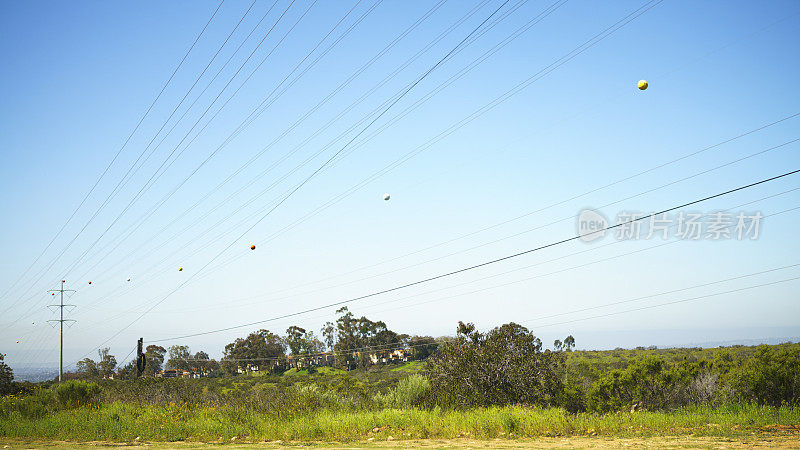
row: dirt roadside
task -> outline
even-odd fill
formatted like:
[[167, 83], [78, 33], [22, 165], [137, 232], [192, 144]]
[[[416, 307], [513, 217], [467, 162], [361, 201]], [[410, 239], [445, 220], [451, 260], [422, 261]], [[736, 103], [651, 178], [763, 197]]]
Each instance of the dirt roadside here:
[[464, 448], [468, 449], [499, 448], [638, 448], [673, 449], [697, 448], [706, 449], [776, 448], [800, 449], [800, 434], [793, 433], [769, 434], [758, 433], [750, 436], [742, 437], [716, 437], [668, 436], [621, 438], [598, 436], [588, 437], [552, 437], [484, 440], [462, 439], [439, 439], [419, 440], [367, 441], [351, 443], [321, 442], [284, 442], [280, 441], [256, 443], [216, 442], [207, 443], [187, 442], [159, 443], [128, 443], [94, 442], [77, 443], [53, 441], [29, 442], [4, 440], [0, 438], [0, 449], [83, 449], [92, 448], [161, 449], [195, 449], [221, 447], [232, 450], [237, 449], [297, 447], [349, 449], [370, 448]]

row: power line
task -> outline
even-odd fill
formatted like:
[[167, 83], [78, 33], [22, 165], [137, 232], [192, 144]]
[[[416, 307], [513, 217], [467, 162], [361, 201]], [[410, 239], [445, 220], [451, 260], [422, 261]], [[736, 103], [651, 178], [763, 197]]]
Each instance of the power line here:
[[165, 297], [145, 311], [132, 322], [119, 331], [115, 336], [119, 334], [141, 318], [154, 308], [180, 289], [205, 268], [209, 265], [223, 253], [235, 244], [235, 242], [251, 230], [307, 183], [317, 175], [325, 166], [331, 162], [354, 141], [378, 120], [417, 85], [423, 80], [474, 34], [501, 9], [510, 1], [505, 0], [498, 8], [474, 29], [460, 42], [435, 64], [424, 73], [412, 84], [365, 127], [324, 163], [308, 176], [271, 209], [236, 239], [190, 277], [169, 293]]
[[[483, 114], [491, 110], [534, 82], [542, 78], [569, 61], [598, 43], [618, 30], [659, 4], [662, 0], [655, 2], [651, 0], [636, 10], [621, 19], [538, 72], [458, 122], [425, 143], [411, 151], [399, 159], [370, 176], [327, 202], [294, 223], [286, 227], [267, 239], [267, 241], [274, 239], [278, 234], [302, 222], [353, 193], [370, 182], [387, 173], [456, 131]], [[402, 114], [407, 114], [410, 110], [407, 108]], [[308, 158], [300, 167], [312, 159]], [[374, 134], [367, 138], [371, 140]], [[361, 146], [365, 141], [356, 145]], [[336, 139], [343, 137], [344, 133]], [[292, 170], [296, 171], [299, 167]]]
[[[574, 256], [600, 250], [610, 246], [620, 244], [627, 241], [615, 241], [610, 243], [571, 253], [525, 266], [445, 287], [427, 291], [380, 303], [375, 303], [369, 307], [374, 307], [382, 305], [455, 288], [501, 276], [538, 266], [545, 265]], [[437, 299], [404, 306], [417, 306], [455, 297], [481, 292], [546, 276], [558, 274], [626, 256], [674, 244], [681, 241], [671, 241], [643, 249], [639, 249], [586, 263], [554, 271], [504, 283]], [[171, 312], [183, 314], [224, 308], [228, 310], [266, 303], [264, 302], [237, 303], [237, 300], [224, 301], [225, 305], [217, 308], [209, 308], [183, 309], [171, 311], [160, 311], [163, 315]], [[764, 200], [800, 190], [800, 188], [795, 188], [767, 196], [727, 209], [727, 211], [738, 208]], [[294, 297], [296, 296], [286, 296], [268, 300], [269, 303]], [[774, 216], [776, 214], [769, 214], [763, 218]], [[252, 296], [244, 299], [254, 298]]]
[[[347, 35], [368, 15], [380, 4], [382, 0], [376, 2], [350, 26], [348, 30], [338, 37], [336, 41], [327, 48], [310, 64], [305, 68], [301, 74], [294, 78], [288, 86], [276, 96], [272, 96], [286, 81], [318, 48], [339, 26], [359, 4], [359, 0], [353, 6], [315, 46], [307, 54], [295, 67], [264, 99], [259, 107], [253, 110], [251, 117], [261, 106], [263, 111], [285, 92], [288, 87], [292, 85]], [[110, 243], [115, 243], [114, 250], [137, 231], [139, 226], [151, 217], [162, 206], [193, 176], [220, 151], [226, 147], [237, 133], [243, 129], [245, 120], [225, 140], [188, 175], [153, 207], [133, 223], [129, 228], [122, 233], [123, 237], [114, 240]], [[175, 219], [156, 234], [160, 234], [178, 219]], [[199, 136], [199, 132], [187, 145], [181, 153]], [[191, 207], [178, 217], [182, 217], [195, 207]], [[92, 267], [96, 267], [103, 259], [102, 256]], [[166, 167], [165, 171], [176, 161], [177, 157]], [[271, 102], [262, 107], [270, 98], [272, 98]], [[98, 254], [108, 254], [108, 252], [99, 251]], [[215, 118], [216, 113], [207, 124]], [[204, 198], [208, 198], [209, 193]], [[216, 112], [219, 113], [222, 108]], [[231, 179], [233, 175], [227, 178]], [[200, 131], [204, 130], [205, 126]]]
[[[487, 291], [520, 283], [547, 276], [563, 273], [620, 258], [626, 256], [652, 250], [684, 241], [676, 240], [612, 256], [550, 272], [536, 275], [499, 284], [416, 303], [403, 305], [398, 307], [380, 310], [382, 312], [423, 305], [473, 294]], [[370, 305], [366, 309], [442, 291], [497, 277], [529, 268], [546, 264], [569, 257], [598, 250], [609, 246], [619, 244], [626, 241], [617, 241], [599, 247], [595, 246], [589, 249], [572, 253], [548, 260], [522, 267], [445, 287], [415, 294]], [[796, 191], [800, 188], [795, 188], [738, 205], [727, 210], [738, 208], [787, 193]], [[763, 216], [764, 218], [776, 216], [800, 208], [798, 207]]]
[[[561, 316], [628, 303], [644, 300], [685, 291], [765, 274], [800, 266], [798, 263], [741, 275], [712, 282], [689, 286], [682, 288], [614, 302], [537, 318], [520, 321], [520, 323], [528, 323], [536, 320]], [[425, 346], [437, 345], [436, 341], [416, 344], [390, 343], [338, 351], [332, 351], [291, 355], [300, 358], [311, 358], [329, 355], [345, 355], [369, 350], [388, 351]], [[800, 277], [796, 277], [726, 291], [682, 300], [647, 306], [635, 309], [568, 321], [559, 323], [569, 323], [645, 309], [663, 306], [742, 291], [800, 279]], [[233, 358], [227, 359], [223, 357], [219, 362], [274, 361], [286, 359], [286, 355], [283, 357], [247, 358]], [[200, 362], [209, 360], [195, 359], [181, 359], [188, 362]], [[552, 325], [536, 325], [539, 327]], [[151, 342], [161, 342], [159, 341], [147, 341]]]
[[[575, 216], [571, 215], [560, 219], [556, 220], [507, 236], [444, 255], [381, 273], [364, 277], [336, 285], [322, 288], [306, 292], [280, 297], [284, 299], [310, 294], [348, 285], [413, 268], [432, 262], [468, 252], [476, 249], [490, 245], [547, 227], [568, 220], [575, 219]], [[782, 147], [795, 142], [800, 139], [795, 139], [736, 159], [728, 162], [670, 182], [643, 191], [606, 204], [596, 209], [602, 209], [635, 198], [640, 197], [644, 195], [711, 172], [731, 165]]]
[[[469, 271], [525, 255], [576, 240], [589, 235], [602, 233], [623, 226], [713, 199], [799, 173], [800, 169], [788, 172], [709, 196], [665, 209], [648, 215], [634, 218], [628, 221], [605, 227], [588, 234], [574, 236], [530, 249], [463, 268], [409, 283], [352, 298], [267, 319], [219, 329], [170, 338], [174, 340], [210, 334], [246, 327], [281, 319], [305, 314], [316, 311], [354, 302], [360, 300], [385, 294]], [[148, 310], [152, 310], [157, 304]]]
[[4, 299], [8, 294], [41, 258], [43, 256], [85, 203], [100, 183], [141, 125], [174, 77], [189, 55], [221, 7], [225, 0], [221, 0], [209, 19], [195, 39], [155, 98], [151, 103], [137, 123], [133, 130], [128, 136], [120, 148], [76, 208], [75, 209], [42, 251], [27, 268], [0, 297], [0, 300]]
[[[601, 207], [601, 208], [617, 204], [629, 199], [635, 198], [675, 184], [679, 182], [688, 180], [710, 172], [750, 158], [757, 155], [785, 146], [795, 141], [791, 140], [781, 144], [759, 151], [700, 172], [644, 191], [607, 204]], [[510, 236], [505, 237], [460, 251], [439, 257], [381, 274], [371, 276], [350, 282], [316, 290], [304, 293], [300, 295], [316, 292], [336, 287], [395, 272], [445, 258], [451, 256], [502, 241], [503, 240], [522, 235], [562, 221], [575, 218], [570, 216], [563, 219], [558, 220], [520, 232]], [[637, 176], [651, 172], [656, 169], [711, 149], [753, 133], [757, 131], [781, 122], [797, 115], [796, 114], [772, 122], [768, 124], [727, 139], [721, 142], [677, 158], [665, 163], [659, 164], [653, 168], [647, 169], [636, 174], [611, 183], [604, 186], [610, 186], [622, 182], [622, 180], [629, 180]], [[541, 211], [552, 206], [564, 203], [571, 199], [568, 199], [546, 207], [533, 211]], [[501, 222], [501, 224], [524, 217], [534, 212], [529, 212], [508, 221]], [[598, 191], [603, 187], [589, 190], [589, 193]], [[93, 305], [99, 303], [103, 298], [93, 303]], [[586, 194], [571, 197], [574, 199]], [[456, 238], [445, 242], [452, 242]], [[290, 298], [291, 296], [280, 297], [283, 298]], [[473, 232], [465, 236], [477, 233]]]
[[[358, 73], [362, 72], [377, 59], [377, 54], [372, 60], [363, 66], [344, 83], [340, 84], [335, 90], [313, 108], [296, 121], [293, 125], [286, 130], [277, 138], [272, 141], [269, 145], [265, 147], [243, 165], [238, 168], [235, 172], [230, 175], [217, 186], [206, 194], [197, 202], [186, 210], [162, 229], [161, 233], [167, 228], [183, 217], [197, 207], [202, 202], [232, 179], [239, 173], [252, 163], [259, 157], [297, 126], [310, 115], [314, 111], [320, 107], [337, 92], [344, 88], [346, 84], [353, 80]], [[166, 196], [160, 201], [156, 208], [160, 206], [170, 198], [174, 193], [178, 189], [198, 170], [218, 151], [226, 146], [237, 132], [241, 130], [247, 120], [245, 120], [237, 128], [213, 153], [204, 161], [186, 178], [178, 185]], [[248, 187], [267, 174], [277, 164], [273, 164], [244, 186], [240, 188], [226, 199], [221, 202], [213, 209], [205, 214], [204, 217], [211, 213], [220, 207], [226, 205], [230, 199]], [[443, 0], [438, 3], [411, 27], [404, 32], [405, 35], [418, 25], [422, 19], [430, 15], [443, 4], [445, 0]], [[283, 157], [279, 162], [284, 160], [290, 155], [299, 150], [299, 148], [308, 143], [310, 137], [300, 145], [295, 147], [288, 155]], [[399, 40], [395, 39], [395, 41], [385, 48], [381, 53], [384, 53]], [[333, 121], [329, 121], [323, 128], [317, 131], [314, 135], [316, 135], [321, 132], [321, 130], [331, 125]], [[155, 212], [154, 210], [144, 216], [142, 220], [144, 220]], [[461, 21], [465, 20], [467, 16], [474, 14], [474, 10], [467, 14]], [[248, 201], [243, 207], [255, 200], [258, 196]], [[269, 95], [262, 101], [262, 105], [269, 99]], [[291, 82], [294, 83], [302, 74], [302, 73]], [[362, 96], [357, 102], [363, 100], [366, 96]], [[257, 107], [251, 114], [251, 117], [258, 109]], [[440, 39], [445, 35], [443, 34], [436, 39]], [[333, 47], [329, 47], [325, 52], [329, 51]], [[135, 231], [135, 227], [131, 226], [131, 230]], [[127, 235], [124, 239], [130, 236], [132, 232]], [[314, 64], [319, 60], [317, 59], [311, 64]], [[414, 58], [419, 56], [421, 52], [418, 53]], [[385, 82], [391, 77], [387, 77], [384, 81]], [[336, 117], [340, 117], [344, 114], [342, 113]], [[410, 64], [408, 60], [405, 65]], [[326, 149], [330, 146], [327, 146], [323, 149]], [[202, 218], [195, 222], [196, 224]], [[432, 47], [432, 43], [428, 45]], [[281, 92], [281, 94], [286, 91], [285, 90]], [[303, 72], [304, 74], [308, 67]], [[273, 101], [277, 99], [276, 96]], [[259, 196], [264, 194], [262, 192]], [[372, 8], [366, 14], [368, 14]], [[120, 242], [122, 241], [118, 240], [116, 241]]]
[[[659, 169], [708, 151], [783, 122], [800, 116], [800, 111], [722, 141], [644, 170], [590, 190], [511, 218], [456, 237], [426, 247], [415, 251], [351, 270], [347, 272], [289, 288], [282, 289], [275, 292], [280, 292], [291, 289], [317, 283], [381, 265], [427, 251], [507, 224], [546, 210], [565, 204], [569, 202], [636, 178]], [[276, 232], [265, 240], [269, 242], [314, 215], [353, 192], [355, 188], [349, 190], [342, 194], [298, 220]], [[361, 186], [367, 184], [362, 181]]]
[[[178, 103], [145, 148], [141, 151], [139, 155], [131, 165], [111, 192], [83, 226], [67, 244], [64, 248], [42, 272], [38, 279], [32, 283], [28, 290], [29, 290], [43, 278], [46, 274], [66, 252], [104, 208], [108, 205], [124, 184], [131, 180], [136, 171], [143, 166], [144, 162], [136, 169], [136, 165], [177, 111], [211, 65], [240, 25], [244, 19], [249, 13], [255, 3], [254, 1], [239, 20], [234, 28], [229, 34], [191, 86]], [[97, 242], [97, 241], [80, 256], [79, 261]], [[64, 275], [65, 278], [72, 271], [69, 268]], [[135, 196], [132, 202], [136, 200]]]
[[[292, 0], [275, 23], [250, 54], [240, 66], [218, 94], [184, 136], [167, 156], [149, 179], [145, 183], [126, 206], [108, 226], [76, 260], [67, 270], [68, 274], [75, 266], [102, 238], [121, 218], [140, 197], [147, 190], [152, 186], [155, 181], [164, 172], [159, 173], [194, 129], [213, 106], [259, 48], [295, 2], [295, 0]], [[302, 19], [316, 2], [315, 0], [311, 4], [299, 18], [295, 25]]]
[[[375, 110], [360, 121], [341, 134], [335, 139], [317, 152], [311, 157], [307, 159], [299, 166], [293, 169], [289, 174], [285, 175], [280, 179], [272, 184], [260, 193], [251, 199], [246, 202], [240, 209], [256, 200], [256, 199], [264, 194], [269, 191], [272, 187], [276, 186], [279, 181], [282, 181], [309, 162], [310, 162], [313, 157], [317, 156], [325, 150], [331, 147], [334, 143], [342, 138], [349, 132], [353, 130], [357, 125], [364, 123], [368, 119], [370, 115], [379, 110], [377, 107]], [[511, 38], [517, 38], [521, 32], [525, 31], [540, 21], [545, 17], [554, 11], [566, 2], [566, 0], [559, 0], [551, 5], [538, 15], [532, 19], [526, 24], [513, 33]], [[228, 197], [229, 199], [234, 195], [250, 185], [266, 174], [269, 170], [275, 167], [275, 164], [274, 164], [266, 170], [260, 174], [254, 179], [246, 185], [241, 188], [235, 193]], [[487, 54], [491, 54], [497, 51], [501, 47], [505, 45], [510, 42], [508, 37], [505, 41], [501, 43], [502, 45], [499, 44], [483, 55], [479, 60], [484, 60], [488, 57]], [[252, 218], [257, 217], [259, 213], [257, 212], [250, 215], [250, 217], [246, 218], [240, 222], [237, 226], [240, 224], [250, 220]], [[311, 138], [309, 138], [289, 153], [291, 154], [298, 150], [301, 146], [306, 144]], [[489, 26], [494, 26], [500, 20], [508, 15], [508, 12], [505, 12], [503, 17], [497, 19], [494, 24]], [[486, 31], [485, 27], [481, 32], [477, 33], [475, 37], [472, 38], [472, 40]], [[392, 101], [395, 97], [388, 99], [381, 107]], [[204, 197], [205, 198], [213, 192], [217, 190], [221, 185], [220, 185]], [[216, 225], [209, 228], [206, 232], [216, 229]], [[474, 62], [470, 65], [469, 69], [474, 68], [476, 64]], [[219, 204], [218, 207], [226, 203], [226, 200], [225, 200]], [[519, 4], [514, 6], [511, 10], [517, 9]], [[463, 50], [463, 45], [458, 51], [453, 53], [454, 54], [459, 51]], [[312, 137], [317, 135], [321, 131], [317, 131]], [[326, 127], [330, 125], [333, 121], [329, 121]], [[448, 82], [452, 82], [453, 78], [452, 76]], [[345, 112], [350, 109], [350, 108], [355, 105], [351, 105]], [[181, 215], [185, 215], [189, 210], [188, 210]], [[363, 96], [358, 101], [362, 100], [365, 97]], [[222, 219], [218, 224], [225, 220], [226, 219]], [[388, 78], [381, 83], [385, 83]], [[336, 117], [341, 117], [342, 113]], [[406, 65], [411, 63], [410, 62], [406, 62]], [[463, 75], [464, 71], [462, 70], [461, 74]], [[269, 146], [262, 151], [262, 152], [266, 150]], [[285, 157], [281, 159], [281, 161], [286, 158]], [[190, 208], [190, 210], [194, 208], [194, 206]], [[441, 90], [441, 87], [436, 89]], [[274, 144], [275, 140], [270, 145]], [[417, 55], [420, 55], [419, 51]], [[417, 106], [420, 104], [417, 102]], [[399, 69], [394, 72], [396, 73]], [[224, 181], [222, 184], [226, 183]]]
[[[289, 4], [258, 44], [252, 51], [247, 58], [239, 67], [220, 92], [206, 109], [203, 114], [194, 124], [184, 137], [161, 164], [161, 165], [123, 210], [101, 234], [81, 255], [71, 266], [67, 271], [67, 273], [71, 272], [79, 261], [86, 255], [128, 210], [134, 203], [148, 188], [152, 186], [151, 182], [158, 175], [160, 170], [166, 163], [187, 137], [231, 83], [246, 64], [271, 33], [294, 3], [296, 0], [292, 0]], [[316, 5], [316, 0], [314, 0], [311, 4], [279, 42], [278, 45], [283, 41], [299, 22], [308, 12], [315, 3]], [[42, 276], [49, 270], [66, 250], [66, 248], [50, 265], [45, 271]], [[245, 82], [250, 78], [266, 59], [266, 56], [250, 75]], [[267, 57], [277, 48], [277, 44], [267, 56]], [[232, 97], [225, 102], [224, 107]], [[236, 94], [242, 86], [233, 94]]]
[[[567, 202], [574, 199], [596, 192], [602, 189], [642, 175], [653, 171], [657, 169], [720, 146], [724, 144], [764, 129], [789, 119], [795, 117], [800, 113], [797, 113], [740, 134], [731, 138], [726, 139], [721, 142], [711, 145], [648, 169], [589, 191], [558, 202], [554, 204], [535, 210], [497, 224], [444, 242], [409, 254], [408, 255], [419, 253], [425, 250], [469, 236], [501, 225]], [[604, 207], [616, 204], [629, 199], [637, 197], [654, 191], [698, 176], [749, 158], [784, 146], [794, 142], [791, 140], [784, 143], [737, 159], [710, 169], [705, 170], [693, 175], [682, 178], [639, 193], [614, 202], [608, 203]], [[506, 237], [484, 244], [461, 251], [413, 265], [408, 267], [414, 267], [424, 263], [440, 259], [497, 242], [542, 228], [559, 222], [565, 220], [574, 218], [571, 216], [569, 217], [540, 226]], [[390, 261], [402, 258], [402, 256], [393, 258], [389, 260], [366, 267], [373, 267], [384, 263]], [[361, 269], [356, 269], [347, 273], [351, 273]], [[395, 272], [403, 269], [398, 269], [387, 273]], [[327, 288], [323, 288], [312, 292], [316, 292]]]

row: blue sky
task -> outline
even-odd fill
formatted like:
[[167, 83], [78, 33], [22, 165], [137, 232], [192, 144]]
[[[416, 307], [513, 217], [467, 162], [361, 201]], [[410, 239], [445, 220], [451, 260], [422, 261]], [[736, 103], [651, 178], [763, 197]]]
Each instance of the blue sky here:
[[[436, 137], [640, 7], [644, 3], [568, 1], [440, 91], [439, 87], [553, 4], [535, 1], [506, 3], [496, 24], [436, 69], [341, 154], [345, 156], [307, 183], [264, 220], [255, 222], [367, 124], [361, 121], [448, 53], [503, 2], [408, 2], [363, 0], [359, 3], [258, 0], [162, 132], [155, 135], [252, 2], [226, 1], [101, 183], [40, 260], [20, 278], [75, 209], [119, 149], [218, 5], [214, 2], [78, 3], [49, 2], [8, 4], [1, 23], [0, 112], [0, 206], [5, 213], [0, 241], [0, 312], [0, 349], [14, 368], [52, 364], [58, 358], [48, 291], [66, 276], [77, 323], [66, 331], [66, 361], [93, 354], [104, 340], [120, 358], [142, 337], [149, 341], [266, 319], [396, 286], [576, 235], [574, 216], [589, 206], [614, 221], [619, 211], [653, 212], [798, 168], [798, 142], [753, 155], [798, 138], [798, 116], [648, 173], [523, 217], [508, 221], [798, 113], [800, 8], [796, 2], [696, 2], [667, 0], [440, 140]], [[579, 348], [682, 344], [719, 340], [800, 336], [797, 280], [797, 266], [677, 293], [580, 313], [572, 311], [798, 264], [796, 230], [800, 194], [797, 175], [688, 208], [702, 214], [724, 209], [765, 214], [757, 240], [658, 240], [573, 242], [416, 287], [349, 304], [355, 314], [383, 320], [395, 331], [432, 335], [452, 334], [458, 320], [475, 322], [482, 330], [513, 320], [529, 326], [547, 342], [573, 333]], [[221, 144], [286, 76], [303, 75], [159, 207], [151, 211]], [[172, 342], [219, 356], [225, 344], [258, 326]], [[335, 316], [332, 308], [262, 325], [280, 333], [293, 323], [314, 330]], [[426, 19], [289, 132], [283, 133], [421, 17]], [[143, 164], [93, 220], [89, 219], [154, 137]], [[168, 168], [126, 212], [126, 207], [165, 160]], [[295, 74], [291, 72], [351, 7], [351, 12]], [[235, 78], [234, 74], [284, 9], [286, 13]], [[363, 19], [308, 71], [304, 69], [364, 14]], [[265, 152], [217, 190], [213, 189], [273, 141]], [[701, 299], [630, 312], [624, 310], [714, 294]], [[242, 47], [213, 83], [207, 84], [244, 40]], [[248, 41], [243, 39], [273, 4], [273, 8]], [[647, 91], [635, 89], [639, 78], [651, 83]]]

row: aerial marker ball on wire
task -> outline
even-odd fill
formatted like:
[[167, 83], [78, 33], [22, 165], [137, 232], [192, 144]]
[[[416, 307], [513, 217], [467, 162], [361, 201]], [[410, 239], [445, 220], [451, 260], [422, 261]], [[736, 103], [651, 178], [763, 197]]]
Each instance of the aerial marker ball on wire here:
[[643, 91], [647, 89], [649, 85], [647, 81], [645, 80], [640, 80], [637, 85], [638, 89]]
[[90, 285], [93, 283], [90, 281], [87, 283]]
[[251, 245], [250, 248], [251, 250], [255, 250], [256, 246], [255, 245]]
[[178, 270], [179, 271], [183, 271], [183, 267], [179, 267]]
[[386, 193], [383, 195], [383, 199], [386, 201], [390, 200], [390, 194]]
[[128, 282], [132, 281], [131, 280], [130, 276], [129, 279], [128, 277], [126, 281]]

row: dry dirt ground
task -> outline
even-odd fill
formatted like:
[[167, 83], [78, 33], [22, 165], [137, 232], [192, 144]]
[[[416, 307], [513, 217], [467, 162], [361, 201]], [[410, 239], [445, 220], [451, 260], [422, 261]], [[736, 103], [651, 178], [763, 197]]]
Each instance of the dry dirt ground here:
[[498, 448], [639, 448], [674, 449], [696, 448], [709, 449], [772, 448], [789, 448], [800, 449], [800, 433], [760, 433], [743, 437], [713, 437], [671, 436], [620, 438], [598, 436], [594, 437], [532, 438], [483, 440], [459, 439], [404, 440], [388, 441], [368, 441], [352, 443], [320, 442], [287, 442], [239, 443], [232, 442], [218, 443], [121, 443], [99, 442], [72, 443], [66, 442], [33, 442], [11, 441], [0, 439], [0, 449], [75, 449], [88, 450], [96, 448], [111, 448], [126, 447], [126, 449], [178, 449], [189, 450], [210, 448], [223, 446], [226, 450], [241, 449], [299, 447], [350, 449], [369, 448], [465, 448], [469, 449]]

